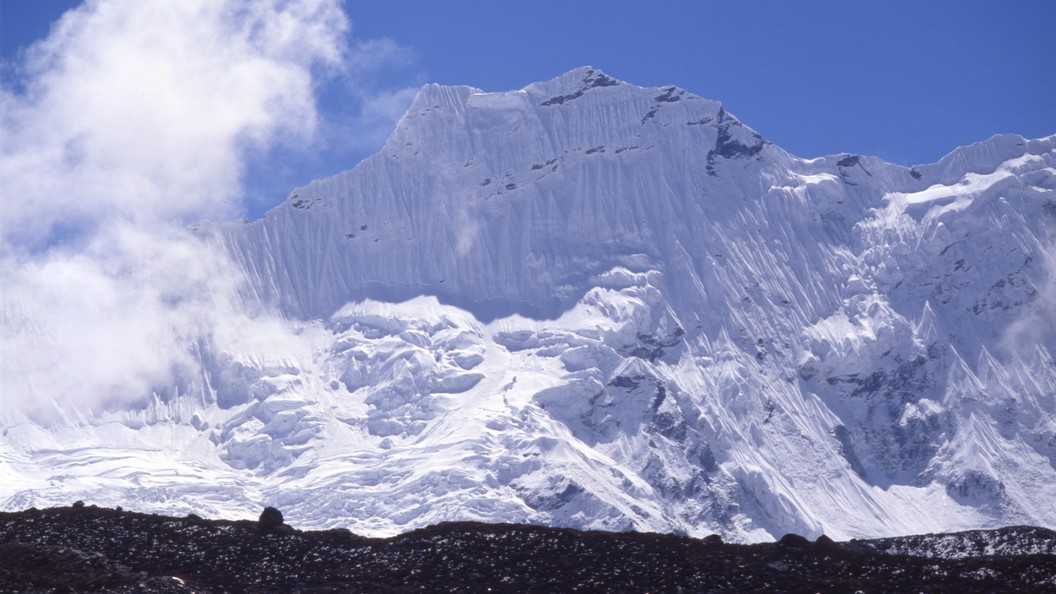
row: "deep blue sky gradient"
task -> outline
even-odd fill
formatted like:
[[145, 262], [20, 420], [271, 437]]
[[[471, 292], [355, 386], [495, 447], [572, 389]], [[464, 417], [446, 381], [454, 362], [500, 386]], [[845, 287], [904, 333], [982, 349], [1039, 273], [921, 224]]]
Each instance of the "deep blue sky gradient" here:
[[[935, 161], [955, 147], [1007, 132], [1037, 137], [1056, 133], [1056, 0], [867, 1], [680, 1], [652, 3], [592, 0], [537, 0], [530, 2], [391, 0], [348, 0], [345, 6], [353, 22], [352, 40], [386, 37], [411, 50], [408, 64], [379, 70], [368, 83], [382, 89], [426, 83], [466, 84], [494, 91], [515, 89], [589, 63], [620, 79], [644, 86], [675, 85], [723, 103], [728, 110], [775, 143], [804, 158], [844, 152], [875, 155], [905, 165]], [[51, 22], [76, 2], [69, 0], [0, 0], [0, 59], [11, 61], [22, 47], [46, 34]], [[261, 161], [251, 171], [272, 173], [269, 185], [297, 184], [347, 168], [373, 150], [331, 146], [318, 156], [284, 156], [282, 169]], [[339, 79], [322, 94], [324, 115], [340, 120], [343, 102]], [[289, 187], [272, 191], [268, 201], [284, 198]]]

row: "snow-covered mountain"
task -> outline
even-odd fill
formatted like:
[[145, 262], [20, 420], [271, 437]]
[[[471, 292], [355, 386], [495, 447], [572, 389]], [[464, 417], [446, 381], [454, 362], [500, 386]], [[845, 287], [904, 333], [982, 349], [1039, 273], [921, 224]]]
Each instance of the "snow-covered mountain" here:
[[215, 516], [252, 517], [264, 502], [281, 508], [292, 525], [316, 528], [343, 526], [364, 534], [391, 534], [443, 520], [507, 521], [617, 530], [671, 531], [756, 542], [789, 532], [842, 539], [1026, 524], [1056, 527], [1056, 135], [1034, 141], [1007, 134], [956, 150], [937, 163], [909, 168], [850, 153], [808, 160], [789, 155], [712, 102], [673, 87], [641, 88], [585, 67], [514, 92], [488, 93], [469, 87], [424, 86], [382, 150], [351, 170], [301, 188], [257, 222], [199, 226], [194, 232], [228, 254], [246, 275], [244, 302], [280, 311], [293, 335], [253, 329], [221, 348], [206, 335], [194, 347], [203, 372], [136, 409], [97, 414], [56, 426], [11, 421], [0, 439], [0, 509], [73, 501]]

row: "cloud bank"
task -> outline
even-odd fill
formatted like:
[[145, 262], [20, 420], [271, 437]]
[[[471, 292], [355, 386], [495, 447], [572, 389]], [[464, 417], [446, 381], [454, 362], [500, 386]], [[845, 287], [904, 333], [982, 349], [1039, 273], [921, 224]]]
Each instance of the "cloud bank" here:
[[30, 49], [25, 66], [25, 93], [0, 95], [3, 141], [0, 169], [5, 206], [1, 217], [4, 243], [38, 248], [72, 229], [116, 219], [145, 223], [184, 221], [198, 217], [227, 218], [239, 213], [244, 151], [286, 139], [313, 135], [317, 117], [313, 92], [313, 73], [341, 62], [349, 23], [335, 0], [260, 1], [174, 0], [159, 2], [97, 0], [65, 14], [48, 37]]
[[248, 323], [277, 332], [282, 322], [239, 301], [240, 274], [209, 241], [185, 232], [186, 225], [202, 219], [226, 220], [245, 211], [244, 179], [248, 156], [286, 145], [311, 142], [321, 120], [314, 93], [321, 80], [347, 67], [350, 23], [337, 0], [91, 0], [61, 17], [48, 37], [27, 50], [17, 83], [0, 88], [0, 421], [29, 417], [57, 421], [152, 397], [155, 392], [176, 389], [201, 372], [190, 348], [203, 337], [233, 336]]

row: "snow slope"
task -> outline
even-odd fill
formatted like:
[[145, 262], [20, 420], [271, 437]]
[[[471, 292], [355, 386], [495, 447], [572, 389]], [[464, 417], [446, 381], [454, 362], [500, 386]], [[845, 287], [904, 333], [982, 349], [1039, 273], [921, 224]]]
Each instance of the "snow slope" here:
[[755, 542], [790, 532], [843, 539], [1027, 524], [1056, 527], [1056, 136], [1031, 141], [1009, 134], [956, 150], [936, 164], [907, 168], [848, 153], [808, 161], [785, 153], [712, 102], [673, 87], [641, 88], [583, 68], [514, 92], [490, 93], [467, 87], [425, 86], [380, 153], [343, 173], [298, 189], [258, 222], [200, 226], [194, 232], [225, 250], [246, 274], [245, 302], [274, 308], [293, 331], [289, 340], [246, 339], [220, 348], [205, 335], [195, 346], [201, 377], [155, 395], [145, 407], [90, 415], [49, 427], [12, 417], [0, 439], [0, 508], [85, 501], [143, 509], [251, 518], [263, 503], [279, 506], [293, 525], [316, 528], [344, 526], [365, 534], [392, 534], [442, 520], [508, 521], [618, 530], [670, 531]]

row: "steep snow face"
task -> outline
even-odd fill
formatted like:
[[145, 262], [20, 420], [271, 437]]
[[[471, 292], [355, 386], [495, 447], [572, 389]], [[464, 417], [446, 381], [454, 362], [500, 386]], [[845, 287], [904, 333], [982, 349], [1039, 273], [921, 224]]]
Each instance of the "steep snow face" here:
[[684, 258], [682, 280], [708, 275], [709, 265], [700, 258], [710, 244], [706, 229], [723, 223], [743, 200], [759, 198], [761, 180], [721, 174], [721, 169], [759, 168], [751, 162], [788, 162], [788, 157], [713, 103], [674, 89], [643, 89], [617, 81], [595, 70], [585, 69], [512, 93], [486, 94], [471, 88], [424, 87], [382, 151], [353, 170], [296, 190], [287, 202], [253, 225], [227, 230], [225, 235], [266, 301], [274, 301], [297, 317], [327, 317], [347, 301], [375, 298], [391, 301], [428, 293], [486, 320], [516, 312], [535, 318], [553, 318], [573, 305], [591, 285], [589, 278], [620, 265], [637, 271], [663, 268], [676, 258]]
[[909, 169], [855, 154], [802, 160], [767, 142], [716, 104], [673, 87], [640, 88], [586, 67], [515, 92], [489, 93], [466, 87], [425, 86], [381, 152], [348, 171], [299, 189], [258, 222], [200, 227], [244, 269], [248, 302], [269, 303], [290, 320], [296, 344], [252, 340], [220, 352], [204, 336], [198, 348], [204, 377], [141, 410], [115, 412], [57, 429], [14, 423], [0, 438], [0, 491], [5, 509], [85, 499], [143, 509], [251, 517], [264, 502], [279, 506], [294, 525], [390, 534], [445, 519], [531, 522], [588, 528], [672, 531], [750, 541], [793, 532], [851, 538], [1026, 524], [1056, 526], [1056, 250], [1056, 137], [1034, 140], [1004, 135], [955, 151], [938, 163]]

